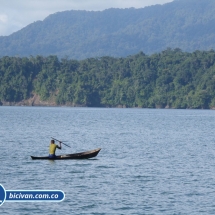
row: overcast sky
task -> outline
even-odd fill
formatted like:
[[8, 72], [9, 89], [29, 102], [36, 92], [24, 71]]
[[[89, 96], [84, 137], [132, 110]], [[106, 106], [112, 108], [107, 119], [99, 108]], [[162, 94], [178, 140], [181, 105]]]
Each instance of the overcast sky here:
[[0, 36], [6, 36], [21, 29], [22, 28], [35, 21], [42, 20], [47, 17], [47, 16], [56, 12], [68, 10], [86, 10], [95, 11], [102, 10], [110, 8], [128, 8], [132, 7], [137, 8], [144, 8], [142, 7], [158, 4], [162, 4], [174, 1], [172, 0], [0, 0]]

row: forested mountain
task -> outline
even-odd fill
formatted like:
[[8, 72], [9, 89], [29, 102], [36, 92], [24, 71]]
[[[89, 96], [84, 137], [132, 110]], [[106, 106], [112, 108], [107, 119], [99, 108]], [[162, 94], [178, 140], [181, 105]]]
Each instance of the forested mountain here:
[[90, 58], [83, 60], [73, 60], [66, 58], [60, 60], [55, 56], [51, 56], [45, 57], [39, 56], [27, 58], [13, 57], [0, 57], [0, 103], [4, 105], [18, 103], [24, 105], [43, 105], [44, 103], [48, 105], [66, 105], [77, 106], [100, 107], [132, 107], [155, 108], [215, 108], [215, 51], [196, 51], [192, 53], [183, 52], [179, 49], [168, 49], [159, 53], [151, 55], [145, 55], [142, 51], [138, 54], [124, 58], [103, 57], [99, 58]]
[[215, 47], [215, 0], [176, 0], [168, 4], [151, 6], [140, 9], [110, 9], [102, 11], [68, 11], [52, 14], [42, 21], [38, 21], [9, 36], [0, 36], [0, 56], [20, 56], [18, 57], [42, 55], [44, 56], [55, 55], [61, 58], [67, 56], [73, 59], [83, 59], [93, 57], [109, 56], [116, 57], [125, 57], [142, 51], [147, 54], [151, 54], [162, 51], [169, 47], [172, 48], [179, 48], [185, 51], [192, 52], [196, 50], [209, 50]]

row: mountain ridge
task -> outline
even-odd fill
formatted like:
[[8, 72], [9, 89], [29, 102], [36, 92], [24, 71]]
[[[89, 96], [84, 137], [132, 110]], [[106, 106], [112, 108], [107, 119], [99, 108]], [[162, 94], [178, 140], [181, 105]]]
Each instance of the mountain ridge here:
[[37, 21], [14, 33], [8, 36], [0, 36], [0, 57], [7, 55], [10, 56], [31, 56], [41, 55], [45, 56], [54, 55], [61, 57], [67, 56], [77, 60], [93, 57], [109, 56], [116, 57], [125, 57], [142, 51], [147, 54], [151, 54], [159, 52], [168, 48], [179, 48], [185, 51], [191, 52], [197, 50], [209, 50], [215, 48], [215, 28], [214, 24], [215, 18], [215, 1], [211, 0], [177, 0], [163, 5], [156, 5], [138, 9], [133, 8], [121, 9], [112, 8], [101, 11], [93, 11], [73, 10], [55, 13], [48, 16], [42, 21]]

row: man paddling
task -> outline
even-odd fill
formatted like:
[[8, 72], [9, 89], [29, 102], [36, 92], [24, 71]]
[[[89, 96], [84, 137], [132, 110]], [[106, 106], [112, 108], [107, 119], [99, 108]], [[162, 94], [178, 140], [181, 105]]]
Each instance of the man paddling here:
[[57, 156], [55, 154], [56, 148], [61, 149], [62, 148], [61, 143], [61, 141], [59, 141], [59, 146], [55, 144], [55, 141], [53, 140], [52, 139], [50, 144], [49, 151], [49, 158], [54, 158]]

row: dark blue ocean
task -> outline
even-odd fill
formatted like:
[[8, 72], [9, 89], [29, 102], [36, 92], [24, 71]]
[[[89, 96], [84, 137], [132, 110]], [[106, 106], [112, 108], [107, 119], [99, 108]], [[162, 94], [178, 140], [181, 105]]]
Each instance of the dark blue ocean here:
[[[59, 107], [0, 107], [0, 182], [6, 190], [63, 190], [66, 198], [61, 202], [5, 202], [0, 208], [0, 213], [5, 215], [54, 214], [118, 215], [142, 215], [146, 214], [153, 215], [161, 214], [168, 215], [196, 214], [203, 215], [215, 215], [215, 136], [214, 132], [215, 120], [215, 111], [209, 110], [185, 110], [139, 109], [73, 108]], [[98, 148], [103, 148], [96, 158], [87, 160], [62, 160], [58, 161], [40, 160], [31, 160], [30, 155], [39, 156], [48, 155], [48, 148], [51, 137], [65, 141], [71, 148], [63, 146], [62, 150], [58, 150], [56, 154], [64, 154], [87, 151]]]

